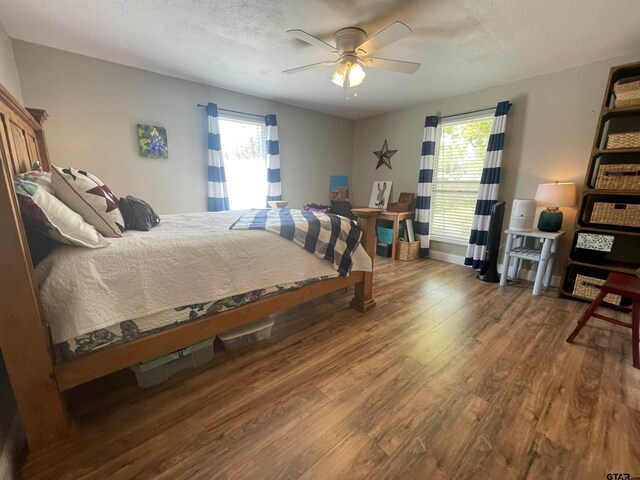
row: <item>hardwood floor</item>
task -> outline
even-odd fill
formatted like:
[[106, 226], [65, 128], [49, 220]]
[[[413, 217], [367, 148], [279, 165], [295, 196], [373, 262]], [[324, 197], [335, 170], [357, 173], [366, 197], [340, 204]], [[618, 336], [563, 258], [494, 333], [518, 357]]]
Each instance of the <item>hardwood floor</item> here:
[[[533, 298], [530, 283], [503, 287], [478, 281], [470, 269], [436, 261], [397, 262], [377, 260], [374, 288], [377, 310], [363, 314], [347, 308], [351, 295], [340, 292], [276, 315], [276, 325], [269, 341], [231, 354], [220, 350], [212, 363], [195, 371], [185, 372], [150, 390], [139, 389], [127, 370], [72, 392], [75, 446], [65, 453], [66, 461], [39, 474], [35, 478], [78, 479], [246, 479], [297, 478], [312, 479], [401, 478], [548, 479], [607, 478], [606, 473], [625, 473], [640, 477], [640, 370], [632, 369], [630, 331], [593, 320], [571, 346], [564, 342], [586, 304], [555, 298], [555, 291]], [[25, 473], [35, 473], [42, 465], [29, 465]]]

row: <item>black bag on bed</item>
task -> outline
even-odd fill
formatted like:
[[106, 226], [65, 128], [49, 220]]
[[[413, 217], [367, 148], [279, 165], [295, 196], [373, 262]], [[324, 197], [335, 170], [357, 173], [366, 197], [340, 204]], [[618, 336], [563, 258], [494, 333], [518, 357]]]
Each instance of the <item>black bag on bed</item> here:
[[160, 218], [148, 203], [142, 200], [129, 195], [125, 199], [124, 197], [119, 200], [119, 207], [125, 222], [125, 228], [128, 229], [147, 231], [156, 226], [160, 223]]

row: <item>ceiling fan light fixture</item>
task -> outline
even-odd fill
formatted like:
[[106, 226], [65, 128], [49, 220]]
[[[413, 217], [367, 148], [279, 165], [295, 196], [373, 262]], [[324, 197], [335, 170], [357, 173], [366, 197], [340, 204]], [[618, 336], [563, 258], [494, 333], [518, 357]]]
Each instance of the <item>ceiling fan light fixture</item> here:
[[344, 63], [340, 63], [337, 67], [332, 73], [331, 78], [331, 82], [338, 86], [342, 87], [345, 82], [346, 76], [349, 66]]
[[344, 83], [345, 79], [344, 75], [340, 72], [336, 70], [332, 72], [331, 78], [331, 82], [338, 86], [342, 87]]
[[353, 88], [362, 84], [366, 75], [363, 68], [357, 63], [353, 63], [350, 68], [348, 74], [349, 87]]

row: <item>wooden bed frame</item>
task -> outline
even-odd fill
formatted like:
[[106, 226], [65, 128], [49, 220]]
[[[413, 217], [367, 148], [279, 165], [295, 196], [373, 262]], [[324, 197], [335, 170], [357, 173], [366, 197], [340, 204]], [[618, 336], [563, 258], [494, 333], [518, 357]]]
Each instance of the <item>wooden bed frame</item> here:
[[[0, 88], [0, 323], [0, 346], [24, 426], [30, 451], [30, 460], [41, 455], [58, 443], [67, 443], [69, 436], [69, 426], [62, 391], [146, 360], [187, 346], [231, 328], [355, 284], [355, 291], [351, 307], [364, 312], [376, 307], [372, 295], [372, 272], [356, 272], [262, 299], [231, 310], [206, 316], [192, 322], [129, 342], [82, 355], [63, 363], [55, 353], [44, 318], [26, 237], [12, 180], [13, 175], [29, 170], [36, 160], [47, 171], [50, 167], [50, 160], [42, 124], [47, 118], [45, 110], [25, 109], [1, 85]], [[380, 212], [375, 209], [353, 209], [363, 234], [361, 243], [373, 261], [375, 250], [375, 221]]]

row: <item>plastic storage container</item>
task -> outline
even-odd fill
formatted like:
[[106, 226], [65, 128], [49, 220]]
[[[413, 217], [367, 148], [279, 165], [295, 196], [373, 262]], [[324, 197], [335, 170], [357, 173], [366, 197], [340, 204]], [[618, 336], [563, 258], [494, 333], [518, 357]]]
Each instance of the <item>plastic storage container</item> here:
[[135, 372], [138, 385], [143, 388], [147, 388], [161, 383], [180, 371], [189, 368], [195, 368], [204, 364], [213, 359], [214, 353], [214, 338], [210, 338], [186, 348], [178, 350], [174, 352], [139, 364], [130, 368]]
[[274, 321], [268, 316], [261, 319], [250, 323], [224, 332], [218, 335], [223, 344], [225, 349], [230, 351], [235, 350], [260, 341], [270, 337]]
[[[394, 239], [393, 238], [393, 228], [390, 228], [378, 226], [377, 231], [378, 242], [385, 243], [392, 243]], [[404, 227], [399, 227], [398, 234], [399, 238], [403, 238], [404, 234]]]

